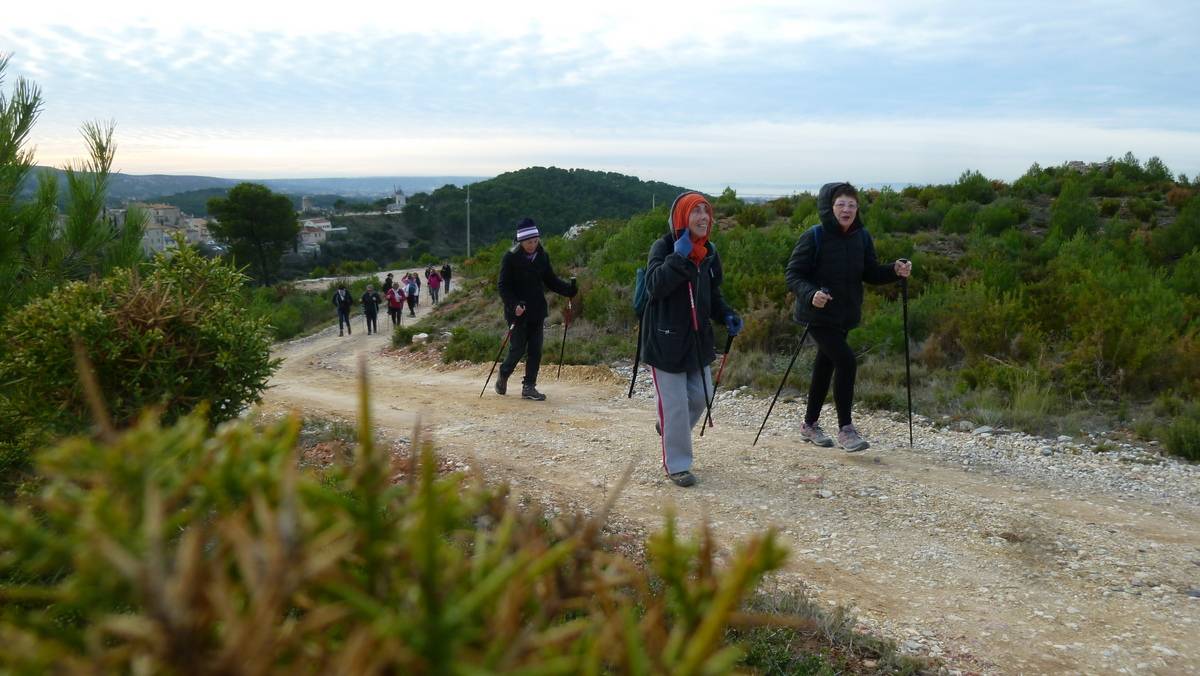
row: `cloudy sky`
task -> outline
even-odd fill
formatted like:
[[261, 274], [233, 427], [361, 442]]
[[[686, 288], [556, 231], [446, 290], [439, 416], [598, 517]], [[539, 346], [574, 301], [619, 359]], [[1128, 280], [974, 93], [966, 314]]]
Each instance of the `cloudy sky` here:
[[342, 0], [309, 10], [301, 3], [208, 0], [177, 8], [163, 2], [56, 3], [23, 2], [2, 12], [0, 52], [12, 55], [2, 92], [20, 75], [39, 84], [46, 103], [33, 137], [39, 163], [59, 165], [84, 153], [78, 126], [91, 119], [116, 121], [119, 169], [131, 173], [200, 174], [242, 178], [392, 175], [489, 175], [535, 165], [611, 170], [703, 189], [734, 185], [746, 193], [777, 192], [840, 178], [861, 182], [950, 182], [966, 168], [1011, 181], [1035, 161], [1046, 165], [1123, 155], [1160, 156], [1174, 172], [1200, 173], [1200, 4], [1194, 0], [1121, 2], [866, 2], [670, 2], [607, 0], [592, 7], [567, 1], [388, 3]]

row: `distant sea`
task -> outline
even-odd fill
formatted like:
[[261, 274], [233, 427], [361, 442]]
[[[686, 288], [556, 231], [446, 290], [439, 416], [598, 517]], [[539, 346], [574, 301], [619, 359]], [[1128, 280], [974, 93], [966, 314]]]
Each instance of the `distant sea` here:
[[[716, 185], [705, 185], [695, 188], [709, 195], [720, 195], [726, 187], [730, 187], [737, 193], [738, 197], [751, 202], [766, 201], [773, 199], [807, 192], [816, 195], [822, 184], [771, 184], [732, 183]], [[888, 185], [897, 191], [912, 184], [905, 182], [875, 182], [873, 183], [857, 183], [855, 187], [869, 189], [880, 189]]]

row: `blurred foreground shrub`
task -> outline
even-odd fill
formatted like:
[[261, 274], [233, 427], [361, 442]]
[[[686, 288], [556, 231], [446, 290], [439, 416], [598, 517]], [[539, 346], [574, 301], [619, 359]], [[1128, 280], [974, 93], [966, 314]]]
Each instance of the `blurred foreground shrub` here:
[[[364, 673], [368, 674], [525, 673], [729, 673], [741, 654], [723, 638], [742, 601], [765, 573], [782, 565], [784, 554], [769, 531], [737, 548], [719, 571], [714, 560], [716, 548], [706, 531], [699, 542], [680, 542], [672, 519], [648, 543], [649, 571], [601, 544], [603, 517], [546, 521], [538, 509], [518, 509], [504, 491], [458, 473], [439, 477], [432, 447], [416, 439], [412, 458], [390, 456], [362, 433], [352, 466], [313, 477], [296, 469], [298, 421], [294, 418], [261, 430], [241, 421], [212, 432], [198, 413], [165, 428], [149, 415], [132, 430], [106, 444], [78, 438], [41, 453], [38, 464], [43, 480], [41, 492], [0, 510], [0, 673]], [[359, 429], [370, 429], [364, 414]]]

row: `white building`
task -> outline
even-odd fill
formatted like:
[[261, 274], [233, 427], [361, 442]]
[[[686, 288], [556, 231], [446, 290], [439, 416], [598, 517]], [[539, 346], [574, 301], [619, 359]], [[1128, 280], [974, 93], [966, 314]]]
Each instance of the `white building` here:
[[327, 238], [327, 230], [320, 227], [312, 226], [302, 226], [297, 236], [297, 249], [299, 253], [307, 254], [319, 252], [321, 243], [325, 242]]
[[394, 192], [394, 201], [386, 206], [385, 211], [387, 213], [397, 213], [401, 212], [406, 204], [407, 199], [403, 190], [397, 187]]

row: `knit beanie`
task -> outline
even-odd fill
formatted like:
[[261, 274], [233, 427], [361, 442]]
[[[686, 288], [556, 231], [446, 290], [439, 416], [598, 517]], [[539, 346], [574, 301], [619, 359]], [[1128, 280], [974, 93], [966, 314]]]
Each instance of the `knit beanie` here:
[[519, 242], [540, 236], [538, 229], [534, 221], [528, 217], [524, 217], [518, 225], [516, 235], [516, 241]]

